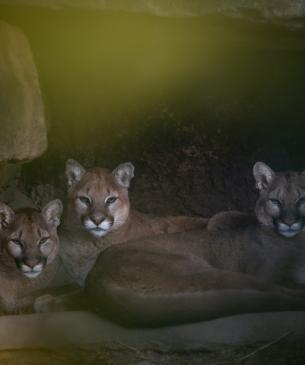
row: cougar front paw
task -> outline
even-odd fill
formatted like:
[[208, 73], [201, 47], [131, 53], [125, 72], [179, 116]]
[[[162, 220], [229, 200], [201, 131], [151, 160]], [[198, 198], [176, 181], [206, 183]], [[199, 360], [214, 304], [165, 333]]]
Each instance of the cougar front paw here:
[[35, 299], [33, 306], [36, 313], [43, 313], [50, 312], [61, 311], [64, 309], [62, 303], [60, 299], [54, 296], [49, 294], [45, 294]]

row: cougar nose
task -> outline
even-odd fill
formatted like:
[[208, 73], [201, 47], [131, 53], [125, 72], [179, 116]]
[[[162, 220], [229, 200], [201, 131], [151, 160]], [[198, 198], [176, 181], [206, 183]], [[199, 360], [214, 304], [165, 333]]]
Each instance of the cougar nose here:
[[290, 228], [296, 223], [296, 219], [294, 217], [288, 218], [288, 217], [284, 219], [283, 218], [282, 223], [284, 223], [286, 225]]
[[24, 259], [24, 264], [31, 268], [32, 269], [38, 265], [39, 265], [40, 261], [40, 260], [33, 258], [29, 259]]
[[105, 217], [97, 215], [91, 215], [90, 217], [91, 221], [97, 225], [97, 226], [104, 221]]

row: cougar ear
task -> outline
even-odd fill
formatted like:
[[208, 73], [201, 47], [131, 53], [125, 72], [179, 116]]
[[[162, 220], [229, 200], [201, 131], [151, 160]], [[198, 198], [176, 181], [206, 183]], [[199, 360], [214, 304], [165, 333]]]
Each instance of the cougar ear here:
[[11, 224], [14, 219], [15, 215], [14, 211], [7, 205], [4, 203], [0, 202], [0, 230], [4, 230]]
[[256, 162], [253, 168], [253, 174], [256, 181], [256, 185], [257, 189], [262, 190], [266, 190], [274, 178], [275, 174], [273, 170], [263, 162]]
[[65, 172], [65, 173], [67, 180], [68, 190], [70, 190], [72, 186], [76, 184], [77, 182], [81, 180], [82, 177], [86, 171], [85, 168], [76, 161], [72, 159], [68, 159], [66, 163]]
[[123, 186], [121, 187], [129, 188], [131, 179], [134, 177], [134, 172], [135, 168], [131, 162], [127, 162], [121, 164], [115, 168], [112, 172], [118, 185]]
[[47, 224], [52, 226], [58, 227], [60, 223], [61, 216], [63, 212], [63, 207], [62, 202], [58, 199], [51, 201], [42, 209], [41, 213], [43, 217]]

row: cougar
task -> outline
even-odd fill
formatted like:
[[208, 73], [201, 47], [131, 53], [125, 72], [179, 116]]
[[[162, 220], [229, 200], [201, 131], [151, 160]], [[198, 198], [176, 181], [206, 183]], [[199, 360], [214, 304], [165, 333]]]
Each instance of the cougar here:
[[103, 316], [126, 326], [143, 327], [152, 327], [200, 321], [240, 313], [271, 311], [305, 310], [305, 260], [304, 256], [305, 244], [304, 228], [305, 216], [305, 173], [291, 172], [276, 173], [264, 163], [256, 162], [253, 170], [259, 195], [255, 210], [257, 222], [234, 229], [217, 231], [198, 230], [139, 239], [113, 246], [102, 252], [86, 280], [85, 291], [87, 298], [97, 312]]
[[60, 254], [64, 264], [71, 277], [82, 286], [84, 281], [100, 252], [107, 247], [134, 239], [153, 236], [168, 233], [180, 232], [206, 226], [208, 219], [200, 217], [177, 216], [155, 217], [131, 210], [128, 192], [131, 180], [134, 176], [134, 166], [129, 162], [121, 164], [112, 171], [105, 168], [97, 167], [87, 170], [77, 162], [71, 159], [66, 162], [66, 173], [68, 189], [67, 209], [60, 232], [61, 248]]
[[0, 266], [0, 311], [6, 313], [17, 313], [31, 305], [27, 299], [23, 300], [39, 289], [43, 289], [51, 285], [60, 265], [58, 253], [59, 251], [59, 242], [57, 230], [62, 212], [62, 204], [60, 200], [55, 200], [48, 203], [41, 211], [31, 208], [24, 208], [14, 212], [8, 205], [0, 202], [0, 237], [1, 243]]

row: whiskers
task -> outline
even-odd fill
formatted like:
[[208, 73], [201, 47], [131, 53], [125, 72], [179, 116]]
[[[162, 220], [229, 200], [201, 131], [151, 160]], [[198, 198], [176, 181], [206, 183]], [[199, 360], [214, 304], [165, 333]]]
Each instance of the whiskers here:
[[111, 229], [112, 231], [117, 229], [121, 227], [124, 223], [125, 225], [125, 223], [127, 219], [127, 217], [120, 217], [116, 219], [113, 222], [112, 229]]
[[83, 226], [87, 232], [94, 236], [94, 237], [99, 238], [103, 237], [109, 233], [114, 231], [121, 227], [123, 225], [124, 225], [128, 217], [128, 215], [121, 215], [117, 217], [106, 217], [102, 222], [98, 224], [88, 217], [83, 217], [82, 222]]
[[98, 238], [105, 236], [109, 231], [111, 228], [113, 224], [113, 220], [112, 218], [108, 218], [104, 219], [101, 223], [97, 224], [90, 219], [91, 218], [87, 218], [83, 220], [83, 225], [84, 227], [89, 233]]

